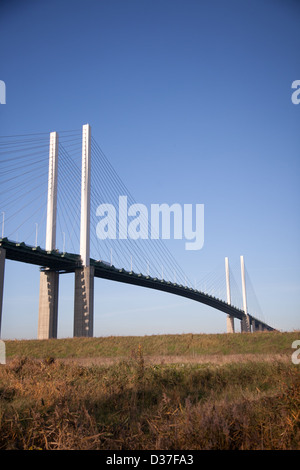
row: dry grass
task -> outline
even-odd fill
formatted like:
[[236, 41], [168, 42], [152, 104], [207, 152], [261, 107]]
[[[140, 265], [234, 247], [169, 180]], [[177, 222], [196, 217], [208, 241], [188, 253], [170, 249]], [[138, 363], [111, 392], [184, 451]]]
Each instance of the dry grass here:
[[[291, 354], [266, 354], [262, 355], [250, 354], [231, 354], [226, 355], [216, 354], [212, 355], [206, 354], [208, 355], [187, 356], [189, 355], [172, 356], [156, 355], [143, 356], [146, 365], [180, 364], [217, 364], [215, 365], [234, 363], [257, 362], [275, 362], [273, 361], [289, 363], [291, 362]], [[68, 365], [94, 366], [105, 366], [114, 365], [127, 360], [125, 356], [121, 357], [115, 356], [117, 357], [92, 357], [60, 358], [56, 360]]]
[[175, 364], [147, 361], [140, 346], [134, 349], [127, 359], [108, 365], [81, 365], [51, 358], [41, 360], [17, 357], [0, 367], [0, 449], [139, 449], [164, 450], [183, 449], [300, 449], [300, 380], [299, 367], [290, 362], [271, 360], [263, 362], [252, 360], [235, 361], [221, 364], [208, 364], [180, 362]]

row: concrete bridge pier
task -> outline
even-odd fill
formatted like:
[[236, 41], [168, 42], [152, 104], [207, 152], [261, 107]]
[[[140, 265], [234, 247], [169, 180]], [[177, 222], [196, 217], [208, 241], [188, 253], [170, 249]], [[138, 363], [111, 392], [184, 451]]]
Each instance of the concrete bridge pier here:
[[38, 334], [38, 339], [44, 339], [57, 338], [58, 305], [59, 277], [59, 273], [55, 271], [46, 270], [40, 272], [40, 282], [39, 305]]
[[0, 248], [0, 338], [1, 336], [1, 332], [2, 314], [3, 300], [4, 282], [5, 262], [6, 254], [6, 250], [2, 248]]
[[248, 314], [245, 314], [241, 321], [241, 332], [244, 333], [251, 332], [251, 328]]
[[233, 316], [228, 314], [227, 317], [227, 333], [234, 333], [235, 331], [234, 321], [234, 317]]
[[74, 337], [80, 337], [84, 336], [93, 337], [93, 327], [94, 293], [94, 267], [89, 266], [87, 267], [79, 268], [75, 270], [75, 286], [74, 309]]
[[256, 332], [257, 330], [256, 322], [255, 319], [252, 319], [251, 324], [252, 332]]

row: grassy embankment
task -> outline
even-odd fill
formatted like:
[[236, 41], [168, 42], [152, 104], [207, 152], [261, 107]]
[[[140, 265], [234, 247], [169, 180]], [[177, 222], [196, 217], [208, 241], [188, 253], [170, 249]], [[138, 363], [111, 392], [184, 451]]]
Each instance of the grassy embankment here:
[[[300, 336], [296, 333], [265, 333], [249, 335], [175, 335], [124, 338], [120, 337], [39, 341], [7, 341], [8, 364], [0, 366], [0, 448], [37, 449], [275, 449], [300, 449], [300, 365], [294, 365], [289, 359], [293, 351], [291, 343]], [[65, 359], [70, 358], [119, 358], [113, 365], [95, 365], [83, 366], [77, 363], [67, 363]], [[202, 353], [207, 358], [233, 357], [233, 362], [223, 363], [201, 362]], [[169, 357], [168, 364], [163, 362], [162, 357]], [[192, 362], [198, 356], [199, 363]], [[185, 358], [179, 363], [178, 357]], [[171, 364], [171, 355], [175, 363]]]
[[24, 356], [34, 358], [43, 358], [49, 356], [56, 358], [103, 358], [118, 359], [127, 358], [131, 351], [137, 349], [141, 344], [145, 358], [167, 357], [171, 360], [176, 357], [183, 357], [189, 360], [211, 356], [212, 361], [215, 355], [222, 357], [236, 355], [241, 358], [244, 354], [259, 355], [261, 359], [278, 355], [292, 355], [291, 345], [293, 341], [300, 338], [300, 332], [290, 332], [286, 333], [274, 332], [267, 333], [243, 334], [195, 334], [139, 336], [124, 337], [74, 338], [46, 340], [23, 340], [6, 341], [7, 358], [18, 356]]

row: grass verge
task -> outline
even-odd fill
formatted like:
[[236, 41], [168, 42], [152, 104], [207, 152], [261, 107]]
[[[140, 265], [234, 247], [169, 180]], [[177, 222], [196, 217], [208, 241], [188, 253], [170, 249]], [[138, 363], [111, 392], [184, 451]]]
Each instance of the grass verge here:
[[56, 358], [79, 358], [104, 357], [108, 358], [121, 357], [128, 357], [131, 351], [137, 349], [139, 344], [142, 345], [144, 356], [180, 356], [193, 357], [205, 355], [215, 355], [258, 354], [262, 355], [285, 354], [292, 354], [291, 346], [293, 341], [300, 338], [300, 332], [265, 332], [263, 333], [241, 334], [198, 334], [164, 335], [122, 337], [76, 338], [45, 340], [6, 340], [6, 347], [7, 357], [23, 356], [35, 358], [43, 358], [49, 356]]

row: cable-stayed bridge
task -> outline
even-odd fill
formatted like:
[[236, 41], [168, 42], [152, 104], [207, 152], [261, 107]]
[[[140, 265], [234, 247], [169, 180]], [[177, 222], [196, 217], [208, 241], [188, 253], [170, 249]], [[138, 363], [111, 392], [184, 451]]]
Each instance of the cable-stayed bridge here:
[[[264, 321], [242, 256], [241, 260], [242, 294], [239, 289], [229, 265], [228, 258], [225, 258], [225, 269], [220, 276], [212, 273], [198, 282], [192, 283], [159, 237], [138, 239], [125, 236], [98, 238], [96, 229], [99, 219], [97, 210], [100, 203], [110, 202], [111, 206], [117, 207], [123, 194], [130, 205], [136, 204], [134, 199], [92, 136], [90, 125], [84, 125], [81, 131], [53, 132], [49, 134], [37, 134], [0, 137], [1, 193], [0, 206], [1, 218], [0, 259], [0, 329], [1, 326], [5, 263], [6, 259], [32, 264], [40, 267], [40, 282], [38, 339], [57, 338], [59, 277], [62, 273], [75, 272], [74, 313], [74, 336], [93, 336], [94, 310], [94, 277], [101, 278], [158, 290], [181, 296], [210, 306], [227, 314], [227, 332], [235, 332], [234, 318], [241, 322], [241, 332], [274, 330]], [[149, 219], [141, 214], [139, 218], [140, 232], [144, 233], [151, 228]], [[250, 291], [256, 303], [250, 306]], [[116, 214], [118, 221], [123, 216]]]

